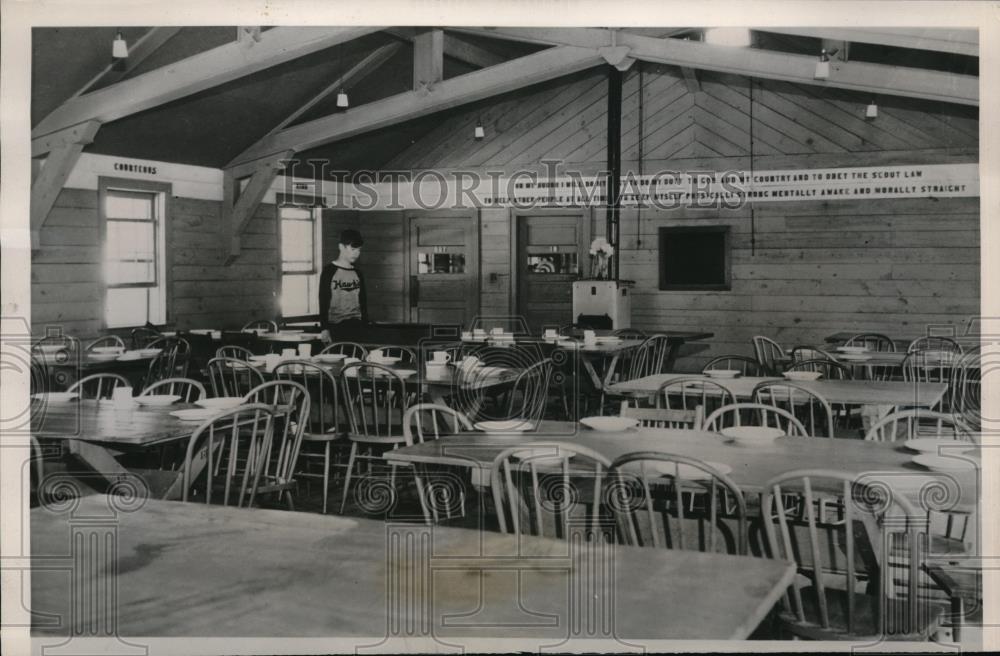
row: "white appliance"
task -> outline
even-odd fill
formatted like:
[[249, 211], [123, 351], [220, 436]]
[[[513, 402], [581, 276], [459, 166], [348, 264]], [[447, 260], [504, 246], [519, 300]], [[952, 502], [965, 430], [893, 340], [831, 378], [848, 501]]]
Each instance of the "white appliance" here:
[[631, 292], [634, 282], [625, 280], [581, 280], [573, 283], [573, 322], [583, 324], [610, 320], [610, 329], [627, 328], [631, 326]]

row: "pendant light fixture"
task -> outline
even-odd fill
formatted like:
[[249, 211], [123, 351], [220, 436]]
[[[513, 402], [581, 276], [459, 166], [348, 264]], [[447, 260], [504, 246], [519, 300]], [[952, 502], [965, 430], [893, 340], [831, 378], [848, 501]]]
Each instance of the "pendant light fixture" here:
[[345, 90], [341, 88], [337, 95], [336, 104], [337, 108], [345, 108], [349, 107], [349, 101], [348, 96]]
[[477, 140], [481, 140], [485, 138], [485, 131], [483, 126], [480, 117], [480, 119], [477, 119], [477, 123], [474, 130], [474, 138]]
[[112, 57], [115, 59], [124, 59], [128, 57], [128, 50], [127, 43], [120, 29], [118, 29], [112, 47]]
[[[349, 107], [349, 99], [345, 89], [344, 89], [342, 85], [336, 97], [336, 106], [343, 109]], [[338, 64], [342, 77], [344, 72], [343, 59], [343, 44], [338, 45]]]

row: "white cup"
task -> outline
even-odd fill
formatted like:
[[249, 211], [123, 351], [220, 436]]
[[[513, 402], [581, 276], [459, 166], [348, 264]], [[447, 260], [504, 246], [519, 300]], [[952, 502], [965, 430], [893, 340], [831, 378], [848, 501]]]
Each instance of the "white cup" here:
[[501, 327], [495, 327], [491, 329], [491, 334], [496, 335], [500, 335], [504, 334], [504, 329]]
[[212, 330], [211, 332], [210, 330], [210, 335], [211, 339], [216, 340], [221, 340], [222, 336], [222, 332], [221, 330], [217, 331], [216, 330]]
[[485, 330], [480, 328], [477, 328], [473, 330], [473, 336], [476, 337], [482, 337], [486, 335], [486, 331]]
[[297, 353], [296, 349], [292, 348], [284, 348], [281, 354], [282, 358], [294, 359], [296, 357]]
[[544, 332], [544, 338], [549, 340], [558, 338], [558, 334], [557, 330], [553, 329], [546, 329]]
[[451, 356], [448, 352], [444, 351], [435, 351], [432, 355], [432, 361], [437, 364], [443, 364], [447, 363], [451, 360]]
[[303, 358], [310, 358], [312, 351], [312, 345], [308, 343], [303, 344], [298, 344], [298, 355]]
[[112, 393], [112, 401], [115, 409], [122, 409], [126, 410], [132, 408], [134, 403], [133, 398], [133, 388], [129, 386], [115, 388]]
[[472, 332], [468, 331], [462, 331], [461, 334], [461, 339], [464, 340], [471, 340], [473, 335]]
[[596, 344], [596, 335], [595, 331], [591, 330], [584, 330], [584, 343], [588, 345], [592, 345]]
[[435, 362], [428, 362], [426, 366], [427, 376], [427, 380], [443, 380], [446, 376], [447, 367], [445, 363]]

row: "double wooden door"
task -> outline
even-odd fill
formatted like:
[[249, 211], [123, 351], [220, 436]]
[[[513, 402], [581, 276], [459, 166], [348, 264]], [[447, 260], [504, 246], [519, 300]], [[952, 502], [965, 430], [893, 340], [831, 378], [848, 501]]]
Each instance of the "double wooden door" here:
[[464, 213], [449, 211], [407, 214], [408, 256], [408, 291], [409, 321], [439, 325], [468, 324], [478, 311], [479, 279], [479, 244], [476, 212]]

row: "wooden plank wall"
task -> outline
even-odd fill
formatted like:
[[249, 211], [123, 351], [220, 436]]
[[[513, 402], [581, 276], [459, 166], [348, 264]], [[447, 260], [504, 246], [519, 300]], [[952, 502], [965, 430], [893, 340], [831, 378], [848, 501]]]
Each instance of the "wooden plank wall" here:
[[364, 245], [358, 266], [366, 278], [369, 318], [374, 321], [385, 321], [389, 322], [408, 321], [408, 311], [403, 302], [405, 265], [404, 260], [404, 213], [400, 211], [369, 212], [359, 212], [358, 227], [364, 238]]

